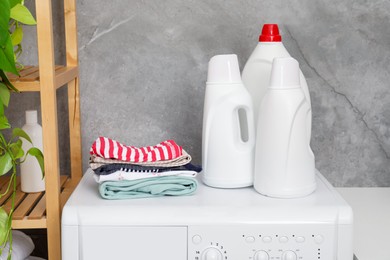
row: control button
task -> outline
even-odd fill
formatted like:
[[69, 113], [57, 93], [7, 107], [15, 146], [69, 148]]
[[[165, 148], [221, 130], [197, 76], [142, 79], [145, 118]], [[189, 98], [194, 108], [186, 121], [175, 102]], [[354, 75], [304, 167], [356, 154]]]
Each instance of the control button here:
[[305, 242], [305, 237], [301, 236], [297, 236], [299, 237], [296, 237], [296, 242], [301, 243]]
[[256, 260], [269, 260], [269, 256], [268, 253], [262, 250], [258, 251], [257, 251], [254, 256], [253, 259]]
[[253, 236], [249, 236], [245, 238], [245, 241], [248, 243], [254, 243], [255, 242], [255, 238]]
[[321, 235], [315, 235], [314, 237], [314, 241], [318, 244], [320, 244], [324, 241], [324, 237]]
[[287, 239], [289, 238], [285, 236], [281, 236], [279, 239], [280, 242], [283, 243], [287, 243], [289, 239]]
[[195, 244], [200, 244], [202, 240], [201, 236], [197, 235], [194, 235], [192, 238], [192, 242]]
[[218, 249], [211, 247], [209, 248], [207, 248], [203, 253], [201, 259], [204, 260], [222, 260], [223, 258], [222, 254]]
[[296, 260], [297, 258], [297, 254], [296, 256], [295, 252], [291, 251], [285, 251], [282, 256], [282, 260]]
[[272, 242], [272, 238], [270, 236], [266, 236], [262, 238], [263, 242], [268, 243]]

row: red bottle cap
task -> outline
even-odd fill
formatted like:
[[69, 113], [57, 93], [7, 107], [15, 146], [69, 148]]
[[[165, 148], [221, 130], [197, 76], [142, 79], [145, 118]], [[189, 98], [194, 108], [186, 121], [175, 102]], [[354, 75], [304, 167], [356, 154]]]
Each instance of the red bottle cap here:
[[280, 34], [279, 33], [278, 25], [276, 24], [264, 24], [262, 30], [261, 34], [259, 37], [259, 41], [262, 42], [281, 42], [282, 39]]

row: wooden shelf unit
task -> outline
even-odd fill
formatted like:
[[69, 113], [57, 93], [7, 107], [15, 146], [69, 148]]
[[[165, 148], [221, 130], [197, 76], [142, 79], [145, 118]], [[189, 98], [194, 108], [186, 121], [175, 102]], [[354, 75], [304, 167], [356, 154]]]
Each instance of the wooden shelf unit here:
[[[66, 49], [66, 66], [55, 66], [53, 25], [51, 0], [36, 0], [37, 38], [39, 66], [26, 66], [20, 73], [21, 77], [11, 77], [11, 81], [19, 91], [40, 91], [43, 137], [43, 147], [45, 159], [45, 175], [46, 189], [45, 193], [25, 194], [18, 189], [17, 193], [18, 203], [12, 223], [12, 228], [19, 229], [47, 228], [48, 254], [49, 260], [61, 260], [61, 211], [67, 199], [71, 194], [82, 176], [81, 137], [80, 121], [78, 55], [76, 17], [76, 0], [64, 0], [65, 45]], [[56, 89], [66, 85], [68, 89], [68, 102], [70, 149], [70, 176], [65, 176], [60, 175], [58, 135], [57, 103]], [[7, 209], [7, 196], [2, 203]], [[3, 178], [0, 181], [0, 188], [6, 179]]]

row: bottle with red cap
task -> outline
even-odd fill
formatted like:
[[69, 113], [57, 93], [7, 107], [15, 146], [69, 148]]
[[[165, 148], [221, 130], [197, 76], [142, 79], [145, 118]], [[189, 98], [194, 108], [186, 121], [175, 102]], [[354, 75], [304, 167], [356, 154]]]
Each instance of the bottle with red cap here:
[[[257, 123], [258, 119], [258, 115], [261, 102], [269, 84], [273, 59], [279, 57], [291, 57], [282, 42], [282, 38], [279, 32], [278, 24], [264, 24], [261, 34], [259, 37], [259, 42], [247, 61], [242, 73], [242, 80], [252, 97], [254, 110], [255, 127], [259, 125]], [[306, 81], [301, 71], [300, 72], [300, 78], [301, 86], [308, 104], [311, 107], [310, 95]], [[311, 134], [311, 108], [310, 110], [307, 125], [309, 133], [309, 141]]]

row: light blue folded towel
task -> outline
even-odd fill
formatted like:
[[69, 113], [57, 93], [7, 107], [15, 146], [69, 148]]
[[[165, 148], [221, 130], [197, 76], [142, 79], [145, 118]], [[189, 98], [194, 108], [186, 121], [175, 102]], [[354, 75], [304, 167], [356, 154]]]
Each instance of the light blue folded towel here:
[[106, 181], [99, 184], [99, 192], [103, 198], [115, 200], [120, 199], [128, 199], [143, 198], [165, 196], [172, 196], [189, 195], [195, 192], [198, 184], [195, 178], [176, 176], [164, 176], [162, 177], [158, 177], [133, 180], [111, 181]]

